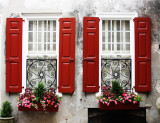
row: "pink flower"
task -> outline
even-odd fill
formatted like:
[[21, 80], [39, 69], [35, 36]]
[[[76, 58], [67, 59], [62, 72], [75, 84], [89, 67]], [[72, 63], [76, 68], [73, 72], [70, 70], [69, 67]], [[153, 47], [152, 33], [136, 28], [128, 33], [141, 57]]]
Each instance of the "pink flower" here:
[[116, 106], [117, 105], [117, 101], [115, 101]]
[[132, 100], [130, 99], [127, 101], [132, 102]]
[[133, 101], [133, 104], [136, 104], [137, 102], [138, 101]]
[[99, 103], [99, 100], [96, 101]]
[[103, 98], [103, 100], [106, 100], [106, 98]]
[[57, 107], [57, 105], [54, 106]]
[[107, 103], [107, 106], [109, 106], [109, 103]]
[[124, 100], [122, 100], [122, 103], [124, 103]]
[[44, 100], [46, 100], [46, 97], [44, 97]]

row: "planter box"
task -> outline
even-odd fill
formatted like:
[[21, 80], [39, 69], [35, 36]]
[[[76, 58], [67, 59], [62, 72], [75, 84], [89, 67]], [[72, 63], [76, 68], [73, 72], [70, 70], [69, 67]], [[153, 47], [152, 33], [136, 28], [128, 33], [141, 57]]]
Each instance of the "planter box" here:
[[114, 103], [110, 103], [110, 104], [108, 107], [107, 105], [100, 102], [99, 105], [99, 109], [102, 110], [130, 110], [139, 109], [139, 102], [135, 104], [134, 105], [131, 101], [131, 104], [130, 102], [123, 104], [125, 103], [120, 103], [119, 101], [117, 105]]
[[58, 112], [58, 105], [57, 107], [51, 106], [47, 106], [45, 111], [39, 102], [37, 105], [38, 105], [38, 110], [33, 107], [29, 108], [21, 106], [18, 107], [18, 110], [21, 111], [26, 111], [24, 112], [29, 111], [40, 111], [53, 112]]
[[0, 117], [0, 123], [14, 123], [14, 117]]

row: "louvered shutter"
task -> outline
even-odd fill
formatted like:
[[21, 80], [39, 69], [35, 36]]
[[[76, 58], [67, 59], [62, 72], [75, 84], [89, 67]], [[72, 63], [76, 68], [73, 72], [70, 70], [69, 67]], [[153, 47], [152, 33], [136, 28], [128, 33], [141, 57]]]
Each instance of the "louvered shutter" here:
[[150, 18], [146, 17], [138, 17], [134, 19], [135, 27], [135, 91], [140, 92], [146, 92], [151, 91], [151, 29]]
[[22, 90], [22, 22], [23, 22], [22, 18], [7, 18], [6, 29], [6, 92], [13, 93], [17, 92], [21, 92]]
[[98, 92], [99, 90], [99, 18], [97, 17], [84, 17], [83, 20], [83, 92]]
[[59, 37], [60, 35], [59, 48], [59, 92], [66, 93], [73, 93], [74, 91], [74, 87], [75, 69], [75, 18], [60, 18], [60, 30]]

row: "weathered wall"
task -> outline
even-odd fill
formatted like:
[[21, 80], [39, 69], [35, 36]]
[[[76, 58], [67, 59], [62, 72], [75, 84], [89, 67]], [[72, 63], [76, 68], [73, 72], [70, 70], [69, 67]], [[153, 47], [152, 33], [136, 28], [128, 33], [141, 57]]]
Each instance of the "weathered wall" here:
[[[156, 106], [156, 101], [159, 96], [160, 98], [160, 52], [159, 48], [160, 42], [159, 36], [160, 32], [160, 2], [153, 0], [92, 0], [57, 0], [0, 0], [0, 13], [2, 16], [2, 24], [0, 42], [1, 55], [0, 64], [1, 75], [0, 84], [0, 104], [7, 99], [11, 101], [14, 108], [14, 112], [13, 113], [18, 123], [52, 123], [87, 123], [88, 112], [87, 108], [91, 107], [98, 108], [98, 103], [96, 102], [96, 98], [95, 94], [89, 94], [85, 97], [84, 93], [82, 93], [82, 81], [83, 71], [82, 67], [83, 43], [83, 25], [82, 21], [84, 16], [95, 16], [96, 13], [109, 12], [137, 12], [139, 16], [143, 17], [146, 16], [151, 18], [152, 24], [151, 30], [152, 40], [152, 91], [147, 98], [147, 94], [140, 93], [143, 99], [141, 106], [151, 106], [151, 108], [147, 110], [147, 119], [148, 123], [159, 123], [160, 119], [160, 114]], [[47, 12], [58, 12], [56, 11], [62, 12], [62, 17], [76, 17], [76, 56], [75, 67], [76, 65], [75, 74], [75, 91], [73, 95], [67, 94], [63, 94], [62, 102], [59, 109], [58, 113], [51, 113], [23, 112], [18, 112], [16, 103], [17, 101], [18, 95], [14, 94], [10, 96], [5, 92], [5, 34], [6, 18], [10, 17], [11, 13], [18, 13], [21, 17], [21, 13], [36, 12], [42, 13]]]

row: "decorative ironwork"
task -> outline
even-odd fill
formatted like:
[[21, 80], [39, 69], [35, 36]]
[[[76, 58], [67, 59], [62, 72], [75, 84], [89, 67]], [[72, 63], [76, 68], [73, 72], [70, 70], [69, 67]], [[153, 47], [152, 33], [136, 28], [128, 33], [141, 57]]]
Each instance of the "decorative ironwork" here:
[[55, 59], [27, 59], [27, 78], [26, 76], [27, 80], [27, 88], [31, 88], [32, 89], [36, 86], [37, 86], [39, 82], [43, 82], [46, 86], [47, 90], [48, 88], [52, 88], [56, 89], [57, 87], [57, 60]]
[[102, 83], [101, 84], [102, 87], [108, 85], [112, 86], [112, 81], [116, 80], [120, 82], [123, 88], [123, 89], [127, 90], [131, 90], [131, 59], [102, 59], [101, 66], [101, 79]]

